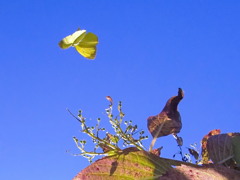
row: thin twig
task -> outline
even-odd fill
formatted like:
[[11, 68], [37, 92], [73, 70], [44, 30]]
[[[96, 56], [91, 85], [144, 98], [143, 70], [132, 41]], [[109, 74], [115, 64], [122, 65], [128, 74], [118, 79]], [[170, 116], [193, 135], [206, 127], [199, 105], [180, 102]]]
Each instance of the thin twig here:
[[95, 139], [99, 141], [99, 142], [103, 142], [105, 144], [109, 147], [113, 149], [115, 149], [119, 151], [121, 150], [121, 149], [102, 139], [93, 135], [93, 133], [90, 133], [85, 123], [84, 123], [77, 117], [68, 109], [67, 110], [68, 112], [81, 123], [83, 123], [85, 129], [87, 134], [93, 139]]
[[68, 108], [65, 109], [76, 119], [80, 122], [82, 123], [80, 119], [73, 114]]

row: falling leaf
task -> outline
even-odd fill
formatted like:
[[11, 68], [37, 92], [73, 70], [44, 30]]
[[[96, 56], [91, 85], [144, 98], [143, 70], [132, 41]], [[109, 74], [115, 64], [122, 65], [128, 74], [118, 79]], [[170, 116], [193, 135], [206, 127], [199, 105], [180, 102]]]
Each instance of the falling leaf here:
[[76, 50], [84, 57], [88, 59], [94, 59], [96, 55], [96, 46], [98, 43], [98, 37], [94, 34], [89, 32], [88, 34], [86, 31], [87, 30], [82, 30], [78, 29], [77, 31], [70, 35], [64, 38], [59, 42], [59, 46], [63, 49], [66, 49], [70, 47], [75, 47]]

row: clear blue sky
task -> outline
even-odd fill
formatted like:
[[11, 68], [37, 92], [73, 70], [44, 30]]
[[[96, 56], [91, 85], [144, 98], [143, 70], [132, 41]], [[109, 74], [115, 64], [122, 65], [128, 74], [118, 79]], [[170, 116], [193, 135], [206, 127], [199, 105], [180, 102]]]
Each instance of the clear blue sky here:
[[[84, 110], [84, 114], [92, 124], [97, 117], [104, 117], [104, 110], [108, 104], [104, 96], [111, 95], [115, 102], [122, 100], [123, 109], [126, 114], [126, 120], [132, 120], [148, 133], [146, 125], [147, 116], [158, 114], [162, 109], [167, 99], [176, 94], [179, 87], [184, 90], [185, 96], [179, 107], [182, 116], [183, 126], [180, 136], [184, 138], [184, 147], [195, 142], [199, 143], [202, 137], [213, 129], [220, 129], [224, 132], [239, 132], [240, 82], [240, 1], [187, 1], [161, 0], [145, 1], [141, 0], [123, 1], [83, 1], [79, 0], [59, 1], [36, 1], [22, 0], [0, 1], [0, 20], [1, 24], [0, 33], [1, 44], [0, 63], [0, 95], [1, 103], [0, 112], [1, 116], [0, 135], [0, 179], [43, 180], [64, 180], [73, 178], [79, 171], [89, 165], [88, 161], [81, 157], [74, 157], [65, 150], [75, 153], [79, 153], [71, 137], [76, 136], [81, 139], [80, 127], [77, 121], [70, 116], [66, 109], [68, 107], [74, 114], [80, 109]], [[58, 42], [64, 37], [74, 32], [79, 27], [99, 35], [99, 42], [97, 56], [93, 62], [82, 57], [73, 49], [63, 50], [58, 47]], [[159, 138], [155, 147], [163, 146], [162, 156], [170, 158], [178, 149], [172, 136]], [[108, 124], [107, 119], [103, 119], [102, 124]], [[145, 142], [146, 147], [150, 145], [150, 140]]]

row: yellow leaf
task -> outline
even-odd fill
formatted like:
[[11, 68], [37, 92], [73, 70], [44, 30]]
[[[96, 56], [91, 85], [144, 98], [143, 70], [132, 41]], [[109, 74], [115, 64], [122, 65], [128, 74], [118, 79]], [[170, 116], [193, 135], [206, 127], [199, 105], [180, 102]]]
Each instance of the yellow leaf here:
[[75, 46], [75, 47], [78, 52], [83, 56], [86, 58], [90, 59], [94, 59], [96, 55], [96, 47], [86, 47], [78, 45]]
[[78, 52], [84, 57], [88, 59], [94, 59], [96, 55], [96, 46], [98, 43], [98, 38], [95, 34], [91, 33], [86, 33], [86, 30], [80, 30], [80, 29], [73, 33], [73, 34], [66, 37], [62, 40], [59, 42], [59, 46], [64, 49], [66, 49], [72, 46], [73, 47], [75, 47]]
[[84, 37], [86, 34], [86, 30], [79, 30], [81, 29], [78, 30], [71, 35], [68, 36], [64, 38], [59, 42], [59, 46], [64, 49], [66, 49], [72, 46], [74, 46], [74, 44], [76, 44], [80, 42]]

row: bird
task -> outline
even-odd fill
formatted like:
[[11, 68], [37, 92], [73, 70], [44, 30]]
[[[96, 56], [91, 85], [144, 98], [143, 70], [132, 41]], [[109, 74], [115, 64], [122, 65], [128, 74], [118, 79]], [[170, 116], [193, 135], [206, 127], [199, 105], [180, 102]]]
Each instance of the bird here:
[[176, 139], [178, 138], [177, 133], [179, 133], [182, 127], [182, 123], [180, 114], [178, 110], [178, 106], [179, 102], [183, 99], [184, 95], [184, 93], [182, 89], [180, 87], [178, 90], [178, 95], [176, 96], [171, 97], [167, 102], [165, 106], [161, 112], [157, 115], [148, 117], [147, 122], [148, 129], [153, 137], [156, 138], [169, 135], [172, 134]]

